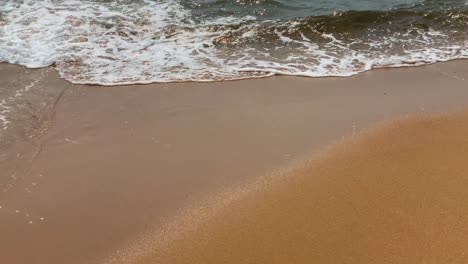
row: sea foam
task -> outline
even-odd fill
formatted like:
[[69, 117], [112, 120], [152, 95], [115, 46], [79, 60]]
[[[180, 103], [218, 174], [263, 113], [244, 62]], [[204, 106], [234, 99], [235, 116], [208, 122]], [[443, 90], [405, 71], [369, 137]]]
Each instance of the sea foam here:
[[[336, 12], [326, 18], [294, 19], [283, 21], [257, 21], [255, 16], [236, 17], [232, 16], [200, 20], [178, 0], [155, 1], [147, 0], [134, 1], [48, 0], [8, 0], [0, 3], [0, 61], [36, 68], [54, 65], [62, 77], [74, 83], [87, 84], [113, 85], [160, 82], [229, 80], [268, 76], [279, 74], [315, 77], [332, 76], [348, 76], [374, 68], [385, 67], [411, 66], [468, 57], [468, 42], [459, 28], [445, 31], [441, 28], [422, 27], [409, 23], [407, 28], [395, 27], [391, 19], [380, 24], [374, 24], [356, 33], [330, 32], [322, 29], [324, 24], [353, 18], [353, 13]], [[462, 16], [462, 23], [467, 21], [465, 12], [447, 15]]]

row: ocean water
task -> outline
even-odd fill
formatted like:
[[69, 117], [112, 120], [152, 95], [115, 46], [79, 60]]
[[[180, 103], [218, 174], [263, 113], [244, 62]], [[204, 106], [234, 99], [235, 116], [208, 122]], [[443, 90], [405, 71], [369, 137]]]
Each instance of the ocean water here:
[[350, 76], [373, 68], [411, 66], [455, 59], [468, 58], [468, 0], [337, 0], [333, 1], [317, 0], [0, 0], [0, 61], [36, 68], [54, 65], [63, 78], [73, 83], [111, 85], [142, 83], [188, 81], [213, 81], [263, 77], [278, 74], [315, 77], [332, 76]]

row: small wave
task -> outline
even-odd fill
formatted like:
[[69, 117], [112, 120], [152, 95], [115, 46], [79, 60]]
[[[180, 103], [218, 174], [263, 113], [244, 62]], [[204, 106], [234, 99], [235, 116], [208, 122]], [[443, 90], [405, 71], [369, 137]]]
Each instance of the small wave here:
[[[326, 15], [281, 19], [263, 19], [256, 13], [240, 16], [227, 14], [215, 17], [199, 17], [196, 9], [188, 7], [186, 1], [169, 0], [163, 1], [139, 0], [108, 1], [74, 0], [61, 1], [33, 0], [14, 1], [9, 0], [0, 5], [0, 61], [36, 68], [54, 65], [62, 77], [74, 83], [87, 84], [114, 85], [161, 82], [230, 80], [270, 76], [275, 74], [296, 75], [313, 77], [334, 76], [350, 76], [373, 68], [411, 66], [468, 57], [468, 43], [466, 36], [468, 25], [467, 9], [462, 7], [437, 9], [422, 6], [406, 7], [388, 11], [339, 11]], [[273, 5], [279, 8], [291, 8], [279, 1], [260, 1], [264, 8]], [[245, 5], [252, 5], [251, 1], [240, 1]]]

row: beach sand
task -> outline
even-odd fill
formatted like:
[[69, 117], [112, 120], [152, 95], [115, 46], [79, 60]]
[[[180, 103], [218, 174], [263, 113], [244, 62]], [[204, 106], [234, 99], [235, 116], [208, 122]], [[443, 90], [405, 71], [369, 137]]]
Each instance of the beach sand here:
[[468, 111], [461, 114], [423, 118], [413, 118], [382, 127], [331, 147], [323, 157], [303, 164], [281, 176], [281, 180], [271, 181], [264, 188], [244, 194], [215, 213], [206, 208], [195, 213], [213, 215], [198, 224], [197, 228], [171, 238], [170, 242], [155, 244], [152, 249], [153, 254], [127, 263], [170, 263], [174, 264], [261, 263], [281, 264], [286, 263], [315, 263], [319, 264], [350, 263], [402, 263], [467, 263], [468, 233]]
[[[253, 199], [247, 200], [228, 190], [236, 189], [245, 190], [264, 175], [276, 174], [325, 150], [328, 145], [360, 133], [363, 129], [406, 116], [435, 114], [463, 109], [468, 103], [468, 61], [453, 61], [421, 67], [377, 70], [346, 78], [300, 78], [279, 76], [265, 79], [211, 83], [185, 83], [111, 87], [72, 85], [60, 79], [55, 71], [32, 70], [28, 76], [47, 74], [36, 85], [40, 87], [57, 87], [65, 89], [51, 111], [48, 131], [29, 141], [33, 158], [21, 164], [23, 174], [0, 194], [0, 262], [18, 264], [45, 263], [49, 264], [100, 263], [114, 259], [119, 263], [151, 260], [143, 263], [212, 263], [259, 263], [271, 251], [269, 262], [291, 259], [285, 263], [340, 261], [353, 264], [368, 260], [385, 263], [381, 256], [389, 257], [388, 263], [403, 263], [405, 256], [412, 260], [433, 248], [448, 255], [457, 256], [463, 246], [463, 190], [466, 185], [462, 160], [463, 135], [456, 130], [465, 131], [464, 115], [434, 119], [413, 119], [383, 130], [357, 143], [349, 143], [317, 165], [300, 169], [294, 177], [265, 192], [243, 191]], [[172, 235], [159, 233], [167, 226], [175, 227], [176, 239], [158, 251], [160, 243]], [[14, 146], [2, 149], [9, 161], [18, 154]], [[0, 78], [12, 78], [1, 69], [18, 66], [0, 65]], [[191, 215], [194, 211], [199, 213], [178, 226], [181, 216]], [[25, 85], [21, 77], [8, 81], [14, 85]], [[215, 200], [219, 193], [228, 194], [229, 200]], [[199, 201], [208, 201], [208, 206], [198, 209]], [[444, 169], [453, 174], [445, 182]], [[407, 203], [400, 213], [391, 211]], [[379, 161], [374, 167], [364, 161]], [[450, 120], [460, 120], [460, 127]], [[389, 172], [377, 177], [376, 172]], [[429, 180], [423, 181], [426, 170]], [[162, 254], [154, 257], [155, 250]]]

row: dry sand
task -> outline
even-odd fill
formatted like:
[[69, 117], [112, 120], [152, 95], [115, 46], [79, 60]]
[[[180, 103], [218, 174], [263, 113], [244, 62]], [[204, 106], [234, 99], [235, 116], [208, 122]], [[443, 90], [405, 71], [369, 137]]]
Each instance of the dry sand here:
[[[229, 204], [219, 212], [199, 224], [196, 230], [173, 237], [169, 244], [155, 244], [150, 255], [127, 263], [215, 264], [222, 263], [228, 264], [265, 263], [275, 264], [294, 263], [314, 263], [318, 264], [355, 263], [407, 264], [412, 263], [468, 263], [468, 128], [468, 112], [460, 114], [427, 118], [415, 118], [398, 122], [333, 147], [319, 161], [315, 160], [287, 173], [262, 190], [242, 195], [240, 199]], [[205, 208], [195, 214], [213, 213]]]
[[[72, 86], [60, 79], [54, 71], [48, 71], [37, 87], [69, 87], [54, 108], [53, 125], [43, 136], [34, 139], [34, 159], [23, 166], [25, 172], [15, 184], [0, 193], [0, 263], [24, 264], [41, 263], [54, 264], [99, 263], [117, 251], [140, 256], [149, 252], [136, 252], [126, 249], [142, 236], [151, 238], [141, 249], [151, 252], [158, 233], [154, 231], [176, 219], [184, 208], [193, 208], [194, 204], [233, 186], [240, 186], [270, 172], [307, 158], [312, 153], [335, 141], [381, 121], [419, 113], [436, 113], [463, 108], [468, 104], [468, 61], [454, 61], [424, 67], [370, 71], [353, 77], [313, 79], [285, 77], [218, 83], [190, 83], [116, 87]], [[373, 222], [358, 224], [359, 220], [345, 217], [347, 212], [353, 217], [361, 216], [342, 204], [343, 211], [335, 212], [324, 204], [316, 215], [324, 222], [340, 219], [350, 234], [366, 234], [361, 228]], [[213, 246], [213, 241], [224, 241], [229, 245], [240, 240], [225, 240], [224, 226], [214, 221], [212, 229], [205, 229], [214, 236], [203, 243], [191, 236], [179, 244], [181, 262], [195, 251], [183, 249], [193, 242], [193, 250], [202, 245]], [[275, 217], [263, 226], [254, 225], [260, 230], [242, 245], [224, 248], [234, 259], [248, 244], [251, 251], [256, 251], [258, 235], [275, 225]], [[265, 201], [265, 210], [259, 210], [257, 215], [250, 215], [249, 203], [236, 205], [245, 212], [243, 222], [267, 215], [276, 203], [272, 203], [267, 192], [265, 197], [255, 196], [254, 200]], [[304, 225], [304, 233], [299, 227], [292, 234], [269, 232], [274, 238], [283, 236], [286, 242], [295, 234], [304, 242], [315, 237], [311, 225]], [[259, 257], [270, 246], [280, 254], [281, 239], [258, 246]], [[350, 249], [338, 243], [335, 249], [368, 251], [363, 242]], [[347, 187], [331, 179], [322, 188], [331, 192], [333, 183], [343, 190]], [[300, 214], [310, 215], [309, 211], [292, 213], [290, 222], [300, 224]], [[336, 233], [321, 244], [332, 245], [344, 233]], [[290, 211], [305, 204], [295, 200], [298, 196], [291, 196]], [[386, 208], [368, 202], [370, 221], [375, 210]], [[355, 198], [356, 203], [373, 194], [356, 192]], [[310, 246], [297, 241], [295, 254]], [[284, 186], [284, 194], [278, 193], [278, 197], [286, 195], [296, 182]], [[7, 157], [14, 157], [16, 150], [3, 149]], [[2, 69], [8, 66], [0, 65], [0, 78], [9, 78]], [[346, 198], [345, 193], [336, 192], [337, 201]], [[378, 254], [380, 245], [376, 244], [369, 254]], [[19, 86], [25, 85], [19, 77], [11, 82]], [[320, 253], [325, 261], [332, 249]], [[405, 141], [409, 149], [418, 146], [411, 141]], [[351, 188], [373, 188], [371, 183]], [[239, 231], [236, 225], [241, 222], [233, 221], [232, 230]], [[389, 245], [389, 252], [403, 252]], [[321, 191], [308, 199], [326, 195]], [[327, 238], [325, 230], [316, 237]], [[285, 249], [291, 249], [293, 245], [285, 245]], [[287, 206], [278, 200], [278, 206]], [[305, 239], [300, 233], [309, 234]], [[353, 178], [345, 178], [344, 184]], [[227, 256], [220, 251], [219, 257]]]

